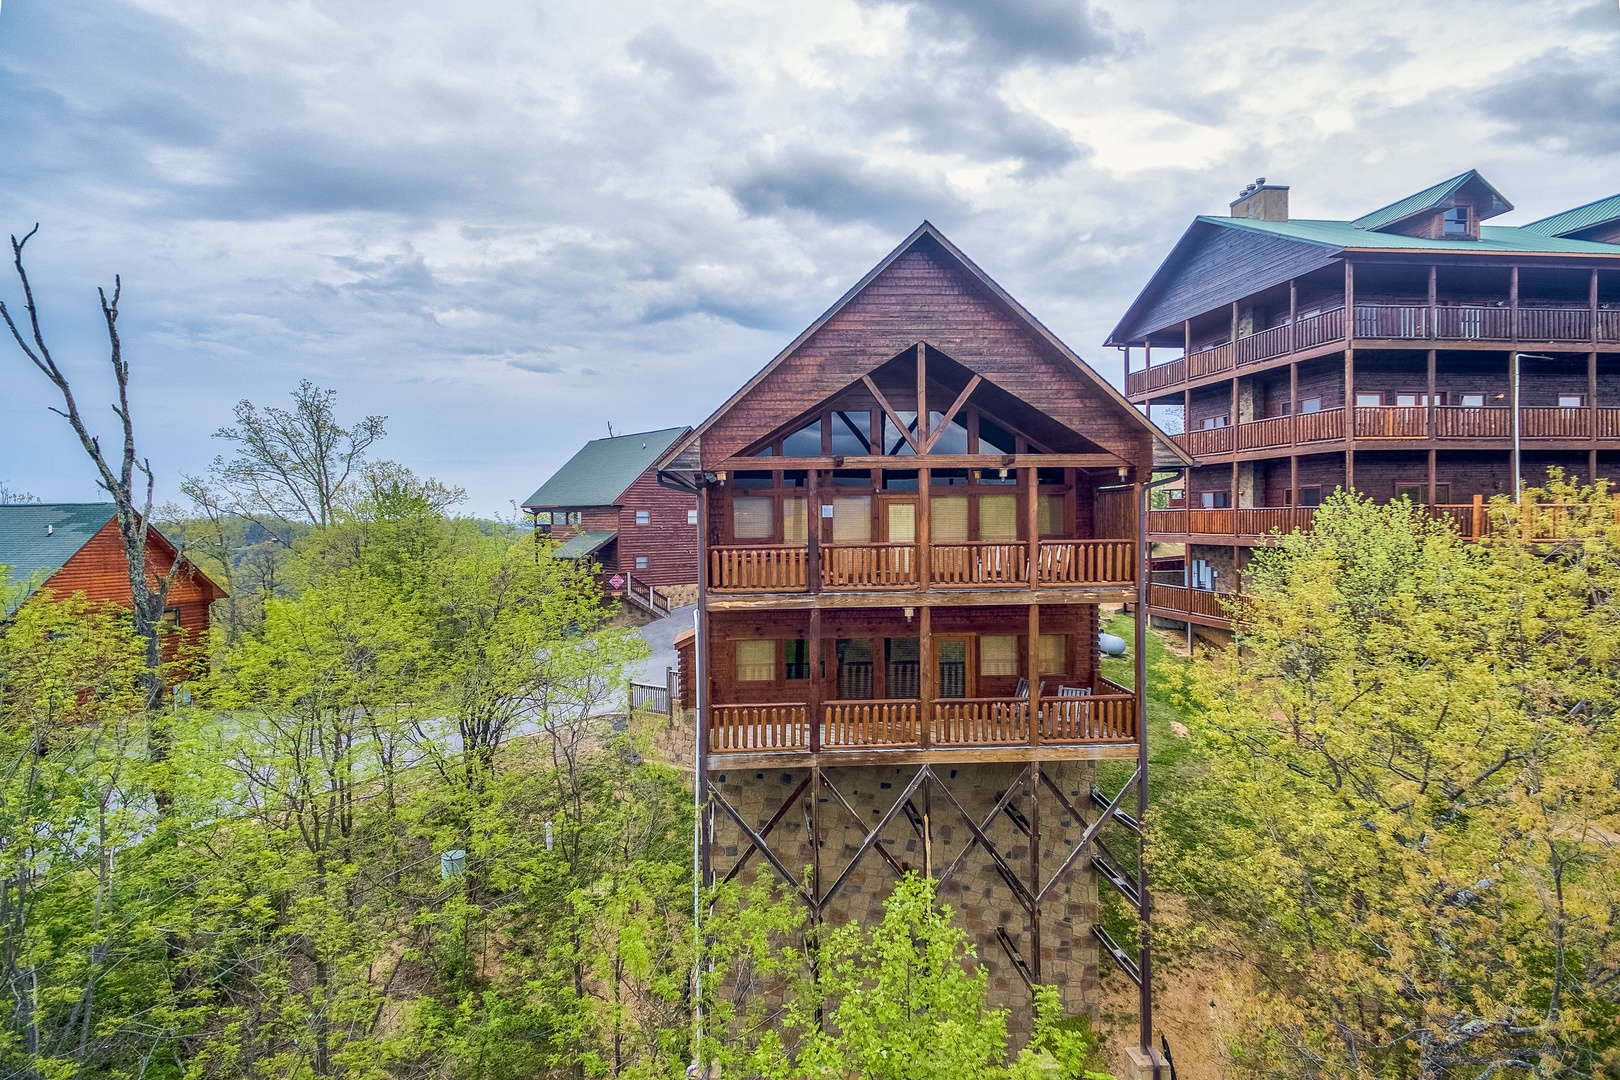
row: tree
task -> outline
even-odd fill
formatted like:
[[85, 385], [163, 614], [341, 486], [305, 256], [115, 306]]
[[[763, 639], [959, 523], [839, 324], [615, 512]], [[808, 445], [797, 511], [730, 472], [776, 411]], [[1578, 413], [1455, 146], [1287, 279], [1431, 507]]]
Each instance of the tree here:
[[233, 458], [216, 457], [210, 472], [214, 484], [229, 493], [238, 512], [254, 518], [265, 516], [283, 523], [302, 521], [323, 527], [333, 523], [351, 482], [363, 467], [368, 449], [385, 435], [385, 417], [373, 414], [346, 428], [336, 417], [336, 391], [320, 389], [306, 379], [292, 392], [293, 408], [259, 407], [244, 399], [235, 408], [236, 425], [219, 428], [215, 437], [236, 445]]
[[1184, 693], [1200, 759], [1154, 813], [1151, 849], [1157, 883], [1186, 902], [1168, 907], [1161, 931], [1254, 972], [1255, 992], [1231, 1036], [1231, 1054], [1241, 1075], [1408, 1077], [1599, 1076], [1620, 1068], [1620, 845], [1620, 610], [1620, 538], [1615, 505], [1603, 488], [1576, 489], [1555, 476], [1546, 491], [1528, 491], [1523, 510], [1500, 498], [1491, 507], [1494, 535], [1473, 545], [1405, 503], [1384, 507], [1340, 496], [1319, 510], [1311, 531], [1254, 553], [1234, 646], [1194, 666]]
[[[720, 897], [721, 918], [711, 927], [715, 973], [709, 978], [711, 1002], [728, 1029], [712, 1037], [707, 1051], [729, 1068], [768, 1080], [798, 1080], [810, 1077], [859, 1077], [865, 1080], [953, 1080], [966, 1076], [1010, 1080], [1107, 1080], [1097, 1069], [1096, 1042], [1085, 1024], [1063, 1020], [1055, 988], [1038, 988], [1035, 1032], [1009, 1068], [1007, 1012], [986, 1007], [987, 970], [969, 968], [973, 953], [964, 931], [953, 924], [950, 908], [937, 904], [932, 880], [908, 873], [885, 902], [882, 922], [869, 928], [856, 923], [808, 931], [801, 954], [788, 942], [805, 931], [801, 912], [759, 887], [744, 905], [734, 893]], [[753, 1017], [738, 1030], [739, 1013], [720, 998], [721, 984], [751, 970], [768, 981], [787, 986], [787, 1002], [773, 1025], [758, 1025], [767, 995], [756, 995]]]
[[[186, 565], [182, 551], [162, 578], [149, 572], [146, 557], [155, 479], [148, 459], [137, 456], [133, 417], [128, 398], [130, 367], [123, 357], [118, 325], [121, 279], [115, 275], [112, 297], [97, 289], [109, 343], [109, 356], [119, 401], [112, 408], [120, 423], [122, 437], [118, 454], [109, 457], [83, 418], [69, 380], [57, 364], [47, 344], [23, 258], [25, 246], [40, 228], [37, 224], [24, 238], [11, 237], [14, 267], [22, 289], [29, 333], [27, 337], [4, 302], [0, 300], [0, 314], [21, 351], [60, 393], [64, 408], [51, 410], [66, 419], [98, 473], [99, 484], [113, 500], [132, 596], [132, 616], [135, 633], [145, 642], [146, 667], [141, 677], [148, 712], [155, 712], [163, 704], [164, 686], [161, 636], [168, 591]], [[151, 740], [152, 751], [162, 757], [164, 742]]]

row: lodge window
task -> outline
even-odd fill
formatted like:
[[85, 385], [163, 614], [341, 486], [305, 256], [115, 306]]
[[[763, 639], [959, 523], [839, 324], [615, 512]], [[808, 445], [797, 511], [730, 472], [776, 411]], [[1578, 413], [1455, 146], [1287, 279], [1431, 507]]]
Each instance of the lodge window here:
[[1464, 206], [1447, 209], [1443, 216], [1443, 237], [1448, 238], [1466, 238], [1470, 236], [1469, 208]]
[[181, 624], [181, 609], [177, 608], [168, 608], [164, 610], [162, 617], [162, 622], [171, 628], [179, 628]]
[[[1395, 398], [1395, 405], [1403, 407], [1426, 407], [1430, 404], [1429, 395], [1425, 393], [1409, 392], [1411, 393], [1396, 393]], [[1437, 392], [1434, 396], [1434, 404], [1443, 406], [1446, 402], [1446, 396], [1444, 392]]]
[[1064, 675], [1067, 671], [1067, 635], [1059, 634], [1040, 634], [1038, 641], [1038, 659], [1039, 673], [1043, 675], [1051, 674]]
[[1563, 408], [1584, 408], [1586, 403], [1585, 395], [1581, 394], [1559, 394], [1557, 400], [1558, 407]]
[[833, 456], [867, 456], [871, 454], [871, 411], [835, 411], [832, 415], [830, 451]]
[[939, 430], [944, 423], [944, 413], [930, 411], [929, 432], [940, 432], [930, 453], [946, 455], [965, 455], [969, 453], [968, 410], [962, 409], [952, 420], [950, 424], [943, 431]]
[[1299, 411], [1303, 414], [1307, 414], [1318, 413], [1322, 411], [1322, 398], [1318, 396], [1302, 399], [1299, 404]]
[[739, 682], [774, 682], [776, 678], [776, 642], [771, 640], [741, 640], [734, 643], [735, 651], [736, 677]]
[[978, 429], [979, 452], [983, 454], [992, 451], [998, 451], [1003, 454], [1015, 454], [1017, 450], [1016, 440], [1012, 433], [981, 414], [979, 418]]
[[636, 556], [635, 561], [634, 568], [638, 570], [645, 570], [649, 568], [649, 556]]
[[803, 680], [809, 678], [809, 656], [808, 643], [801, 638], [784, 642], [785, 649], [784, 678], [788, 680]]
[[1067, 535], [1067, 501], [1065, 495], [1055, 494], [1040, 494], [1038, 498], [1037, 517], [1038, 530], [1041, 537], [1062, 536]]
[[687, 523], [690, 525], [698, 525], [698, 509], [689, 509], [687, 512]]
[[901, 411], [896, 414], [905, 425], [904, 431], [897, 427], [892, 419], [886, 414], [882, 417], [883, 431], [883, 453], [887, 456], [915, 456], [915, 451], [907, 437], [908, 433], [914, 439], [918, 431], [917, 415], [915, 411]]
[[1321, 485], [1305, 485], [1298, 488], [1298, 505], [1304, 507], [1314, 507], [1321, 505]]
[[[905, 457], [917, 455], [912, 443], [920, 433], [919, 414], [914, 410], [895, 410], [892, 418], [886, 409], [857, 408], [828, 410], [793, 431], [752, 451], [750, 456], [791, 458], [888, 456]], [[1048, 451], [971, 406], [959, 409], [947, 422], [944, 412], [929, 411], [929, 431], [934, 440], [931, 455], [979, 455], [1040, 454]]]
[[836, 695], [838, 700], [864, 700], [873, 698], [873, 642], [869, 639], [839, 639], [835, 642], [836, 672]]
[[1227, 428], [1229, 416], [1223, 415], [1214, 416], [1206, 417], [1201, 420], [1201, 430], [1213, 430]]
[[[1428, 485], [1421, 483], [1397, 483], [1394, 488], [1396, 502], [1405, 499], [1419, 505], [1430, 505], [1428, 494]], [[1433, 505], [1445, 505], [1450, 503], [1450, 483], [1435, 483]]]
[[920, 676], [920, 640], [916, 638], [890, 638], [885, 640], [885, 677], [886, 697], [892, 699], [915, 699], [921, 697]]
[[1206, 491], [1199, 493], [1200, 506], [1207, 509], [1220, 508], [1226, 508], [1230, 506], [1230, 493], [1224, 490], [1219, 491]]
[[650, 524], [650, 511], [646, 510], [637, 510], [635, 513], [635, 525], [646, 525]]
[[1013, 635], [986, 635], [979, 638], [979, 674], [983, 677], [1016, 677], [1019, 673], [1018, 638]]
[[541, 525], [548, 526], [552, 524], [552, 516], [551, 512], [542, 511], [535, 513], [535, 521], [537, 525]]
[[732, 500], [732, 514], [733, 536], [737, 539], [771, 539], [775, 536], [774, 517], [775, 500], [768, 497], [746, 496], [735, 496]]
[[1359, 407], [1381, 407], [1384, 403], [1384, 394], [1380, 392], [1357, 392], [1354, 397], [1355, 405]]
[[819, 457], [822, 453], [822, 421], [818, 418], [797, 431], [785, 437], [782, 443], [783, 457]]
[[1465, 407], [1480, 408], [1485, 406], [1486, 396], [1484, 393], [1465, 393], [1459, 394], [1459, 402], [1460, 406]]

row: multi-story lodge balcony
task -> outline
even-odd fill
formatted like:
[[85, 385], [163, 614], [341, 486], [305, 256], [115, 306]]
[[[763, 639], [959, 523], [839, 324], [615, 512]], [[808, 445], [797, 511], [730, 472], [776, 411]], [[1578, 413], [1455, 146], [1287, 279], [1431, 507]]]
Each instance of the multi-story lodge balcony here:
[[1564, 349], [1581, 346], [1620, 345], [1620, 309], [1568, 305], [1523, 307], [1470, 304], [1434, 305], [1416, 300], [1410, 303], [1356, 303], [1352, 337], [1346, 335], [1345, 309], [1341, 306], [1237, 338], [1192, 347], [1179, 357], [1126, 374], [1127, 394], [1134, 397], [1201, 381], [1274, 361], [1279, 363], [1316, 356], [1353, 344], [1371, 348], [1436, 343], [1451, 347], [1512, 347]]
[[1088, 756], [1107, 757], [1109, 746], [1133, 748], [1136, 738], [1134, 697], [1129, 689], [1097, 676], [1087, 687], [1063, 687], [1062, 696], [1043, 697], [1032, 707], [1029, 696], [962, 697], [924, 702], [918, 699], [834, 700], [819, 703], [820, 727], [809, 724], [810, 705], [804, 701], [714, 705], [707, 746], [720, 768], [817, 752], [827, 764], [879, 752], [886, 761], [907, 750], [936, 756], [969, 752], [972, 760], [993, 760], [1011, 755], [1022, 757], [1028, 750], [1088, 751]]
[[[1258, 453], [1346, 440], [1391, 441], [1436, 440], [1463, 447], [1471, 440], [1496, 445], [1515, 436], [1511, 407], [1437, 406], [1358, 406], [1348, 411], [1341, 407], [1294, 415], [1270, 417], [1230, 426], [1190, 431], [1171, 438], [1190, 454], [1202, 458]], [[1518, 437], [1526, 441], [1620, 439], [1620, 408], [1584, 406], [1570, 407], [1530, 406], [1519, 409]]]
[[[1136, 581], [1134, 540], [1041, 539], [1034, 546], [1026, 541], [986, 541], [930, 544], [926, 547], [900, 543], [829, 544], [819, 547], [819, 583], [823, 592], [925, 589], [1011, 589], [1128, 586]], [[808, 545], [730, 545], [710, 548], [709, 589], [716, 594], [803, 593], [810, 591], [812, 552]]]

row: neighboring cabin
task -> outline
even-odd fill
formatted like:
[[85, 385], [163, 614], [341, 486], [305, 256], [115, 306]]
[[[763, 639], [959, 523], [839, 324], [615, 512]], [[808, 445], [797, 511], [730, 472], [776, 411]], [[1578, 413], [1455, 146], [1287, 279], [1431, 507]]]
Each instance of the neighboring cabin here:
[[698, 576], [697, 533], [697, 503], [694, 494], [661, 486], [652, 464], [691, 429], [686, 426], [591, 440], [522, 505], [534, 517], [537, 537], [548, 536], [560, 544], [556, 553], [561, 558], [591, 560], [600, 566], [605, 584], [617, 575], [626, 585], [608, 591], [622, 595], [632, 586], [656, 586], [663, 600], [677, 605], [695, 599]]
[[[23, 585], [22, 595], [8, 598], [7, 617], [39, 591], [47, 590], [59, 599], [82, 593], [88, 601], [113, 603], [128, 608], [132, 602], [127, 566], [113, 503], [0, 504], [0, 567], [9, 568], [9, 585]], [[210, 605], [227, 593], [187, 560], [169, 591], [166, 618], [183, 633], [182, 641], [201, 641], [210, 628]], [[148, 534], [146, 555], [149, 578], [155, 583], [168, 573], [179, 553], [166, 537], [153, 527]]]

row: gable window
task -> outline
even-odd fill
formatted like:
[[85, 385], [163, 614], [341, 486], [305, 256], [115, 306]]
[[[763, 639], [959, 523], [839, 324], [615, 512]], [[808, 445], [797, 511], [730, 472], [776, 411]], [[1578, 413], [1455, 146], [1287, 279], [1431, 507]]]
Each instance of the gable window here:
[[836, 456], [869, 456], [872, 452], [871, 441], [871, 413], [867, 411], [836, 411], [832, 414], [831, 435], [831, 455]]
[[1443, 217], [1443, 237], [1448, 238], [1467, 238], [1471, 235], [1469, 225], [1469, 207], [1463, 206], [1446, 210]]
[[821, 420], [817, 418], [795, 432], [786, 436], [782, 443], [783, 456], [795, 458], [806, 457], [819, 457], [822, 453], [822, 427]]
[[945, 418], [942, 412], [930, 412], [929, 429], [931, 433], [938, 432], [936, 440], [930, 452], [939, 455], [967, 455], [968, 449], [967, 409], [962, 409], [953, 417], [950, 424], [941, 430]]
[[635, 524], [640, 525], [646, 525], [650, 524], [650, 511], [646, 510], [637, 510], [635, 513]]
[[885, 413], [882, 418], [883, 430], [883, 453], [887, 456], [913, 456], [915, 451], [906, 436], [907, 432], [915, 439], [918, 430], [917, 415], [914, 411], [901, 411], [896, 414], [905, 426], [904, 432], [895, 425], [894, 421]]
[[997, 452], [1008, 455], [1016, 453], [1016, 441], [1014, 436], [1005, 428], [981, 415], [978, 426], [979, 454], [991, 454]]

